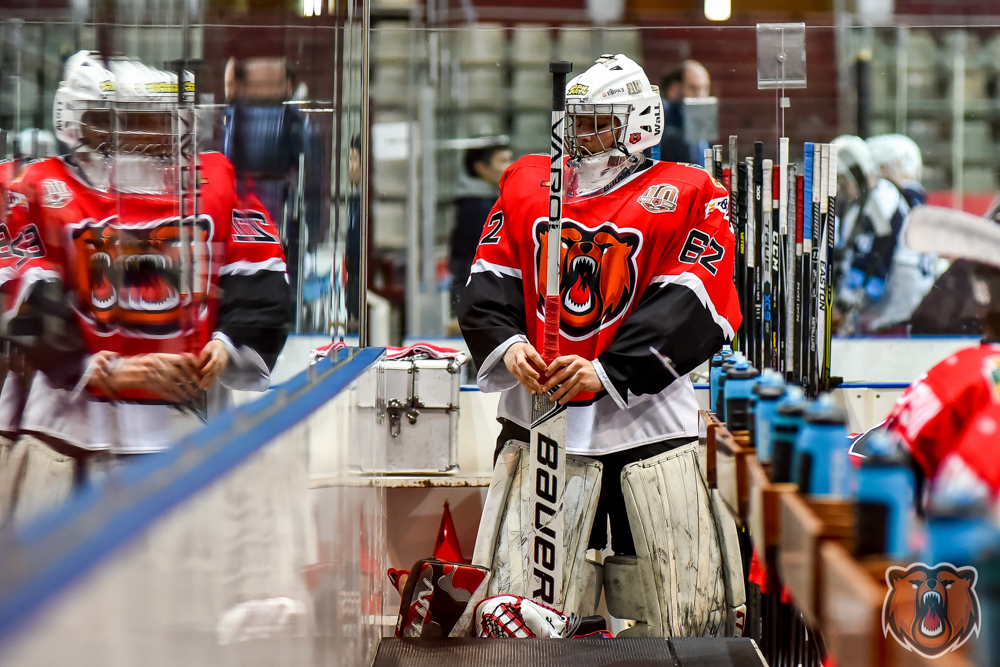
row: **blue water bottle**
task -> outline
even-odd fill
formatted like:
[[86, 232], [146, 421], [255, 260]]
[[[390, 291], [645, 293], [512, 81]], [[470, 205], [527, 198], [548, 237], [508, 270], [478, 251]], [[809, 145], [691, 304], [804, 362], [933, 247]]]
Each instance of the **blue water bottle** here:
[[771, 464], [771, 480], [776, 483], [788, 483], [793, 481], [792, 468], [796, 443], [804, 420], [804, 415], [808, 406], [808, 402], [801, 387], [789, 385], [783, 398], [779, 399], [772, 428], [770, 449], [758, 447], [757, 455], [760, 461]]
[[795, 479], [802, 493], [814, 496], [826, 496], [841, 498], [849, 496], [851, 491], [851, 477], [848, 434], [846, 426], [847, 416], [845, 411], [837, 406], [829, 394], [822, 394], [805, 412], [805, 422], [800, 432], [796, 446], [794, 467]]
[[715, 414], [720, 421], [726, 421], [725, 411], [724, 387], [727, 380], [728, 372], [734, 369], [737, 363], [743, 359], [742, 354], [736, 353], [724, 360], [720, 370], [716, 400], [716, 409]]
[[710, 362], [710, 408], [712, 412], [716, 412], [719, 386], [719, 379], [723, 362], [734, 354], [729, 346], [725, 345], [720, 352], [713, 356]]
[[931, 566], [940, 563], [950, 563], [958, 567], [997, 558], [1000, 554], [1000, 531], [990, 520], [990, 502], [979, 495], [970, 493], [963, 496], [961, 490], [945, 499], [932, 497], [927, 510], [926, 539], [920, 555], [921, 561]]
[[751, 406], [752, 417], [751, 419], [750, 438], [751, 445], [757, 447], [759, 459], [761, 448], [770, 454], [773, 434], [772, 426], [776, 416], [777, 404], [780, 398], [785, 394], [786, 384], [780, 373], [766, 368], [753, 388], [754, 400]]
[[912, 459], [893, 436], [883, 432], [872, 436], [868, 441], [868, 454], [862, 462], [858, 475], [855, 532], [855, 557], [860, 558], [872, 555], [886, 555], [891, 559], [901, 561], [910, 558], [910, 538], [915, 524], [916, 480]]
[[730, 432], [748, 431], [750, 427], [750, 406], [753, 396], [753, 387], [761, 373], [744, 360], [740, 360], [726, 375], [723, 394], [725, 402], [726, 425]]

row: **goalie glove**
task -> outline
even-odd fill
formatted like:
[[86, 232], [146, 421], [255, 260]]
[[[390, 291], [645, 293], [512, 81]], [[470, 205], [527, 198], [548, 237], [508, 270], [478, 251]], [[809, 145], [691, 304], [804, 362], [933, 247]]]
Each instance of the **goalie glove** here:
[[566, 615], [552, 608], [516, 595], [497, 595], [481, 601], [476, 607], [476, 636], [496, 638], [514, 637], [519, 638], [571, 638], [580, 624], [580, 618], [574, 614]]

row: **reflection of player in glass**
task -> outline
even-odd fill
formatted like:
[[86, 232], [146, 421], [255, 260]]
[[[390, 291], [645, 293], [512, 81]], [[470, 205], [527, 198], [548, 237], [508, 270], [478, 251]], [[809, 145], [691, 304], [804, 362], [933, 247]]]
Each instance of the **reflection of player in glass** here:
[[[68, 154], [32, 163], [11, 186], [11, 207], [4, 226], [20, 279], [17, 314], [8, 333], [23, 340], [34, 364], [43, 371], [31, 384], [21, 428], [35, 447], [49, 445], [80, 462], [96, 451], [129, 454], [159, 451], [199, 421], [180, 418], [173, 405], [201, 414], [225, 406], [228, 389], [263, 390], [285, 339], [289, 301], [285, 262], [277, 229], [259, 202], [238, 200], [232, 166], [220, 153], [195, 154], [192, 112], [178, 107], [178, 76], [121, 58], [103, 62], [94, 54], [82, 51], [69, 59], [54, 102], [54, 127]], [[197, 162], [197, 196], [181, 195], [180, 180]], [[193, 78], [183, 81], [186, 100], [193, 98]]]
[[904, 333], [914, 311], [933, 284], [931, 257], [910, 251], [900, 240], [900, 232], [910, 208], [902, 189], [881, 174], [865, 141], [858, 137], [845, 135], [833, 140], [838, 149], [838, 203], [837, 248], [838, 270], [835, 297], [835, 324], [839, 335], [859, 335], [875, 333]]
[[[729, 340], [741, 321], [732, 279], [733, 238], [728, 222], [728, 194], [701, 167], [648, 160], [642, 152], [659, 141], [662, 126], [661, 101], [638, 64], [621, 55], [604, 57], [567, 86], [565, 198], [561, 239], [548, 239], [549, 157], [534, 155], [523, 157], [506, 170], [500, 184], [500, 197], [488, 217], [458, 314], [463, 333], [478, 366], [478, 382], [483, 391], [503, 391], [497, 416], [503, 425], [498, 448], [509, 438], [527, 441], [532, 395], [558, 387], [551, 398], [569, 404], [567, 452], [592, 456], [604, 462], [601, 498], [590, 541], [599, 550], [607, 544], [607, 518], [610, 513], [613, 548], [617, 554], [635, 554], [619, 477], [624, 465], [665, 452], [697, 437], [697, 404], [687, 374]], [[540, 356], [546, 275], [544, 264], [549, 243], [561, 244], [560, 311], [561, 356], [547, 366]], [[679, 381], [656, 357], [651, 346], [671, 358], [681, 376]]]

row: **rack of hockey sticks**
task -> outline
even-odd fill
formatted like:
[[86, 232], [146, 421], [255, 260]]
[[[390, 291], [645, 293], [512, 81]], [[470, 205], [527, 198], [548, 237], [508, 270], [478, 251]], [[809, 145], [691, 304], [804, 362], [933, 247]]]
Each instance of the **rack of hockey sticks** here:
[[812, 397], [839, 384], [831, 375], [831, 343], [833, 316], [834, 245], [836, 228], [837, 152], [833, 144], [804, 143], [802, 166], [789, 160], [790, 148], [788, 138], [779, 139], [777, 164], [764, 157], [764, 142], [754, 142], [753, 154], [739, 159], [737, 136], [730, 136], [728, 160], [724, 160], [724, 146], [717, 145], [705, 151], [705, 168], [730, 191], [733, 230], [736, 237], [734, 279], [744, 320], [733, 344], [757, 368], [770, 368], [782, 373], [787, 381], [801, 386]]

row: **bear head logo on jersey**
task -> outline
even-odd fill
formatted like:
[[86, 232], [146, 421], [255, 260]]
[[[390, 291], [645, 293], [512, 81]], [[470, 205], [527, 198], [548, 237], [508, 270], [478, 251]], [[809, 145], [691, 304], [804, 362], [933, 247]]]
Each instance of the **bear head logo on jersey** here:
[[[182, 245], [181, 229], [177, 218], [141, 223], [120, 223], [114, 218], [99, 222], [87, 220], [71, 228], [70, 237], [77, 259], [74, 263], [77, 295], [85, 314], [101, 325], [126, 327], [141, 334], [164, 335], [177, 331], [180, 325]], [[197, 223], [188, 227], [188, 233], [193, 232], [194, 281], [193, 298], [197, 304], [206, 299], [211, 250], [209, 242], [212, 232], [210, 219], [202, 216]]]
[[956, 567], [948, 563], [940, 563], [933, 567], [920, 563], [915, 563], [906, 568], [895, 566], [886, 569], [886, 582], [889, 588], [884, 602], [882, 620], [884, 634], [891, 634], [904, 647], [925, 657], [934, 658], [956, 649], [979, 631], [980, 611], [978, 599], [974, 589], [978, 573], [974, 567]]
[[[635, 230], [623, 230], [609, 222], [592, 230], [570, 221], [564, 221], [562, 226], [561, 271], [560, 281], [561, 327], [563, 333], [574, 339], [586, 338], [612, 322], [624, 313], [635, 294], [637, 275], [636, 257], [642, 242], [641, 234]], [[540, 269], [542, 258], [546, 257], [549, 240], [547, 222], [541, 221], [536, 224], [535, 233], [536, 248], [535, 261], [538, 278], [538, 313], [544, 313], [544, 298], [547, 286], [545, 271]]]

